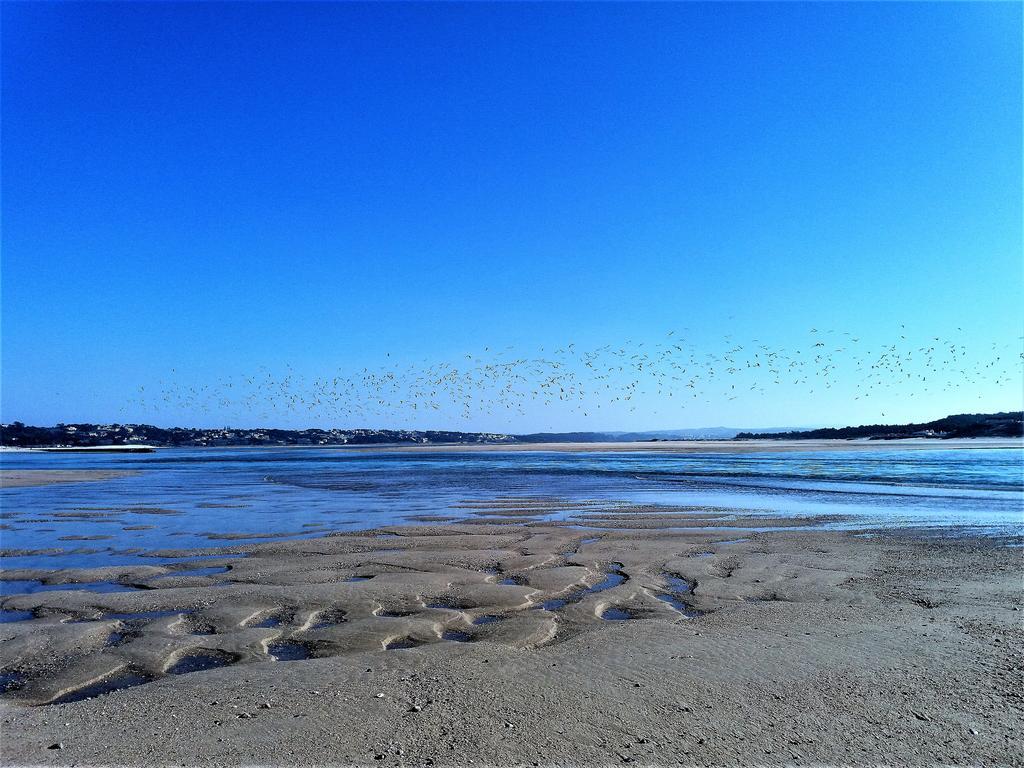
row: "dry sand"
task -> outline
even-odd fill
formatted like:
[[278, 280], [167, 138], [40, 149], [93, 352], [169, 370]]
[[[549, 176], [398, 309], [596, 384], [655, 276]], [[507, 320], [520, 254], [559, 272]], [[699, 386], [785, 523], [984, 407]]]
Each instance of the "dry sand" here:
[[[532, 505], [498, 504], [526, 524], [479, 521], [202, 550], [218, 557], [185, 563], [53, 572], [7, 572], [5, 577], [84, 582], [115, 580], [145, 588], [128, 592], [51, 591], [5, 598], [3, 608], [35, 611], [35, 620], [0, 624], [0, 668], [19, 684], [0, 704], [4, 764], [240, 764], [504, 765], [715, 764], [1022, 764], [1021, 551], [984, 540], [810, 531], [703, 529], [707, 514], [676, 514], [673, 529], [588, 530], [528, 521]], [[75, 703], [46, 704], [91, 684], [129, 672], [153, 681]], [[229, 666], [179, 675], [166, 673], [196, 653], [232, 662]], [[282, 641], [313, 658], [274, 662]], [[118, 619], [110, 614], [170, 610], [156, 618]], [[189, 574], [188, 568], [230, 568], [211, 575]], [[537, 607], [558, 598], [571, 601], [555, 611]], [[738, 519], [736, 528], [761, 527], [765, 521]], [[607, 620], [609, 609], [623, 610], [630, 620]]]

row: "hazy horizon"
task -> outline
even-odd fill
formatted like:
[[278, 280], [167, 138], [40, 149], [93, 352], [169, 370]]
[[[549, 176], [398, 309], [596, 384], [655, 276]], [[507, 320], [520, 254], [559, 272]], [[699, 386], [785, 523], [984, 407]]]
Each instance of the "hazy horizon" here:
[[[898, 422], [894, 421], [857, 423], [838, 421], [833, 423], [780, 425], [776, 424], [754, 425], [732, 425], [720, 424], [697, 426], [664, 427], [656, 429], [630, 430], [593, 428], [584, 430], [536, 431], [515, 431], [496, 429], [461, 429], [456, 426], [427, 426], [421, 427], [383, 426], [368, 424], [357, 424], [330, 426], [311, 424], [305, 426], [285, 427], [268, 424], [245, 426], [238, 424], [188, 423], [175, 424], [156, 422], [101, 422], [64, 420], [47, 424], [27, 422], [21, 419], [3, 420], [2, 424], [21, 423], [27, 426], [45, 428], [77, 424], [149, 426], [161, 429], [244, 430], [283, 430], [287, 431], [324, 430], [352, 431], [357, 430], [482, 433], [523, 435], [534, 434], [565, 434], [569, 433], [617, 435], [636, 434], [652, 435], [694, 432], [707, 432], [717, 430], [744, 432], [806, 431], [820, 429], [880, 425], [885, 424], [928, 423], [948, 416], [979, 413], [975, 411], [961, 410], [913, 422]], [[1013, 413], [1015, 409], [998, 409], [987, 413]]]

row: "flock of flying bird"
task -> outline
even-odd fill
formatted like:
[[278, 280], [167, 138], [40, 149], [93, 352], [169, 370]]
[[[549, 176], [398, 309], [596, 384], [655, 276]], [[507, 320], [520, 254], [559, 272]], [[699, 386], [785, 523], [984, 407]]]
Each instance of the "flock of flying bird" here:
[[466, 355], [457, 361], [431, 361], [337, 373], [310, 379], [288, 368], [282, 376], [263, 368], [254, 375], [220, 378], [214, 384], [196, 385], [178, 382], [176, 370], [169, 381], [141, 387], [126, 410], [187, 412], [264, 419], [301, 416], [308, 422], [353, 424], [440, 412], [446, 416], [502, 418], [525, 414], [528, 407], [560, 408], [589, 417], [612, 411], [635, 412], [638, 403], [653, 404], [663, 413], [679, 411], [694, 401], [711, 403], [764, 394], [772, 387], [788, 387], [808, 396], [842, 386], [856, 400], [872, 398], [882, 406], [891, 396], [910, 397], [932, 391], [960, 391], [965, 397], [981, 388], [1021, 383], [1024, 358], [1020, 343], [971, 349], [962, 341], [931, 336], [922, 342], [909, 342], [903, 330], [897, 343], [870, 346], [852, 333], [810, 329], [808, 343], [801, 348], [784, 348], [757, 341], [740, 343], [726, 335], [717, 353], [702, 351], [674, 331], [656, 342], [631, 342], [584, 350], [573, 343], [522, 357], [511, 347]]

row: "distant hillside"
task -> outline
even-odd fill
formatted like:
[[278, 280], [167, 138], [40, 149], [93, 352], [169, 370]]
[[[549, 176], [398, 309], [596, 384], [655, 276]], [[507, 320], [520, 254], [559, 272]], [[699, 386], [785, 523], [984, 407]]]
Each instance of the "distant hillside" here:
[[476, 443], [515, 442], [514, 436], [495, 433], [470, 433], [450, 431], [419, 431], [362, 429], [334, 430], [229, 429], [162, 428], [143, 424], [127, 425], [61, 424], [51, 427], [34, 427], [16, 422], [0, 426], [0, 445], [11, 447], [67, 447], [148, 445], [166, 447], [308, 445], [312, 446], [393, 444]]
[[394, 444], [479, 444], [566, 442], [632, 442], [677, 439], [730, 439], [740, 430], [721, 427], [714, 428], [649, 432], [601, 432], [537, 433], [525, 435], [447, 431], [378, 430], [372, 429], [323, 430], [163, 428], [144, 424], [124, 424], [102, 425], [84, 423], [37, 427], [14, 422], [10, 424], [0, 424], [0, 445], [10, 447], [87, 447], [144, 445], [166, 447], [308, 445], [315, 446]]
[[379, 430], [371, 429], [321, 430], [164, 428], [142, 424], [60, 424], [50, 427], [28, 426], [19, 422], [0, 424], [0, 446], [25, 448], [122, 446], [145, 445], [160, 447], [249, 446], [319, 446], [409, 444], [491, 444], [581, 442], [633, 442], [705, 439], [893, 439], [909, 437], [1017, 437], [1024, 434], [1021, 412], [1013, 413], [955, 415], [924, 424], [882, 425], [804, 430], [771, 430], [752, 432], [722, 427], [641, 432], [585, 432], [513, 434], [446, 431]]
[[868, 425], [783, 432], [740, 432], [734, 439], [873, 439], [878, 440], [917, 437], [940, 438], [1009, 437], [1024, 437], [1024, 412], [1003, 412], [987, 414], [965, 414], [953, 415], [927, 423], [894, 425]]

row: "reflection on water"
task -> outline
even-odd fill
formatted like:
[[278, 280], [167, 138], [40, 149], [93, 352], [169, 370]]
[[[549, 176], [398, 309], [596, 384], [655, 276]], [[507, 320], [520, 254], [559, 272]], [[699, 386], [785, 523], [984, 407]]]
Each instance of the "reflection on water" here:
[[[165, 560], [146, 556], [156, 550], [224, 546], [223, 534], [243, 534], [243, 543], [322, 535], [325, 530], [354, 530], [408, 523], [413, 515], [473, 516], [473, 509], [451, 508], [460, 501], [508, 496], [619, 501], [660, 505], [698, 505], [790, 515], [854, 516], [854, 527], [968, 525], [983, 533], [1021, 533], [1024, 528], [1024, 451], [1017, 449], [893, 450], [727, 454], [607, 453], [361, 453], [336, 448], [164, 449], [148, 455], [15, 453], [0, 456], [7, 469], [137, 469], [142, 473], [110, 481], [0, 490], [4, 528], [0, 529], [1, 567], [89, 567], [101, 565], [158, 564]], [[531, 519], [564, 520], [576, 513], [571, 509], [545, 510]], [[108, 536], [112, 538], [69, 544], [68, 536]]]

